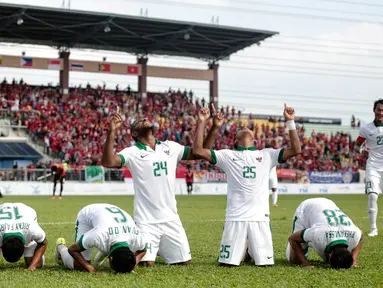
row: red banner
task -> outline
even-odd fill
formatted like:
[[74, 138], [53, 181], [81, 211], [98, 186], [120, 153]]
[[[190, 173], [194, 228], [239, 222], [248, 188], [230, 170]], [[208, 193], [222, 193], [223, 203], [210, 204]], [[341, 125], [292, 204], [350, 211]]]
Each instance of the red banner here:
[[277, 169], [277, 177], [283, 179], [296, 179], [297, 173], [296, 175], [296, 170], [290, 169]]

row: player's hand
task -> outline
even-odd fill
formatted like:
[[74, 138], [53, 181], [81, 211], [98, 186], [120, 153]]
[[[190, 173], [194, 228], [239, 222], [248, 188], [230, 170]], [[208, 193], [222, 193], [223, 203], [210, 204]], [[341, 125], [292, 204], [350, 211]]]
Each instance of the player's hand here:
[[284, 106], [284, 110], [283, 114], [285, 119], [285, 121], [294, 120], [295, 118], [295, 112], [294, 108], [290, 107], [287, 106], [285, 102]]
[[87, 268], [88, 272], [92, 273], [96, 273], [96, 269], [92, 266], [91, 265]]
[[361, 154], [364, 156], [368, 157], [369, 155], [369, 148], [366, 148], [365, 146], [365, 148], [361, 150]]
[[110, 130], [114, 130], [112, 131], [119, 129], [122, 125], [122, 119], [120, 113], [119, 115], [120, 109], [118, 105], [117, 108], [116, 114], [115, 114], [111, 117], [109, 123], [110, 121]]
[[38, 269], [34, 266], [31, 266], [26, 269], [24, 270], [30, 271], [34, 271]]
[[209, 108], [202, 108], [204, 109], [200, 109], [200, 111], [198, 113], [198, 120], [202, 122], [204, 122], [210, 118], [210, 112]]
[[358, 268], [359, 266], [360, 265], [356, 262], [352, 264], [352, 268]]
[[223, 124], [225, 119], [224, 118], [224, 114], [221, 112], [217, 113], [217, 112], [213, 103], [211, 105], [213, 120], [213, 126], [217, 128], [221, 127]]

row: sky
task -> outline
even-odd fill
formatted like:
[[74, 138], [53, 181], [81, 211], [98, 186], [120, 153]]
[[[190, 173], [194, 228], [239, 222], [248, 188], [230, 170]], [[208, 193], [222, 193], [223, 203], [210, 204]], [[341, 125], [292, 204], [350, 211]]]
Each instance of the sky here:
[[[208, 0], [70, 0], [70, 9], [94, 11], [138, 16], [141, 9], [147, 10], [149, 17], [197, 22], [209, 24], [213, 16], [218, 17], [220, 25], [276, 31], [280, 34], [262, 42], [260, 46], [256, 45], [238, 52], [227, 61], [221, 61], [219, 71], [219, 104], [233, 106], [247, 113], [281, 115], [284, 102], [295, 108], [297, 116], [341, 118], [344, 125], [349, 125], [352, 113], [364, 123], [373, 120], [372, 103], [383, 96], [383, 2], [378, 0]], [[118, 83], [121, 88], [126, 86], [137, 87], [137, 78], [132, 76], [109, 75], [71, 72], [70, 86], [89, 83], [96, 85], [106, 83], [107, 87], [114, 88]], [[193, 90], [197, 97], [208, 99], [209, 90], [208, 82], [172, 79], [148, 78], [148, 91], [163, 91], [169, 88]], [[0, 68], [0, 79], [5, 77], [18, 79], [22, 78], [28, 83], [37, 84], [58, 83], [58, 71], [29, 70]], [[136, 63], [136, 56], [114, 52], [102, 52], [82, 49], [71, 51], [71, 59], [101, 61], [104, 56], [109, 62]], [[16, 44], [0, 43], [0, 54], [9, 55], [21, 55], [22, 50], [26, 52], [26, 56], [56, 58], [58, 54], [55, 49], [41, 46], [23, 46]], [[150, 55], [148, 65], [207, 69], [207, 63], [196, 59], [175, 57], [162, 57]], [[64, 0], [5, 0], [0, 2], [61, 8]]]

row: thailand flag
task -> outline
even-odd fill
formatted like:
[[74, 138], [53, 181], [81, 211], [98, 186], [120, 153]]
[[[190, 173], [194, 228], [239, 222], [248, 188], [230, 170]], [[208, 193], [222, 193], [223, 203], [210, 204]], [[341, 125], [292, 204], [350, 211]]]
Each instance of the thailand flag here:
[[83, 71], [84, 69], [84, 65], [81, 63], [72, 63], [71, 66], [71, 71]]
[[20, 60], [20, 66], [23, 67], [32, 67], [33, 61], [33, 59], [31, 58], [21, 57]]

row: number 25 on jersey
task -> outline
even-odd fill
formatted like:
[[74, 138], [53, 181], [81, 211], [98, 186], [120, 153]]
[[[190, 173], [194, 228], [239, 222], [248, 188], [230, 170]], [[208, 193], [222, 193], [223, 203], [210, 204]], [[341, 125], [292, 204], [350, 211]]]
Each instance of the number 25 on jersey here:
[[248, 179], [255, 179], [256, 177], [256, 167], [254, 166], [245, 166], [244, 165], [242, 174], [243, 178]]

